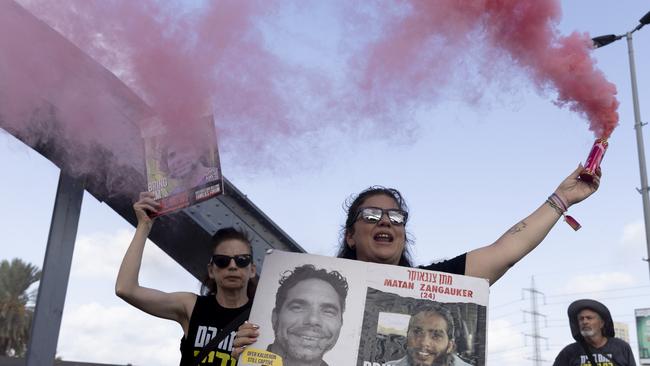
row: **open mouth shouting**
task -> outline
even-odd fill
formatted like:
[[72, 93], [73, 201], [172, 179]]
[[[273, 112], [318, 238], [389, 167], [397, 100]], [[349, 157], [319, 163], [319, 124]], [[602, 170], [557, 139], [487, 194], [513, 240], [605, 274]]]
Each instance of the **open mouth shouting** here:
[[393, 242], [394, 238], [392, 234], [385, 232], [379, 232], [374, 235], [373, 238], [376, 242], [391, 243]]

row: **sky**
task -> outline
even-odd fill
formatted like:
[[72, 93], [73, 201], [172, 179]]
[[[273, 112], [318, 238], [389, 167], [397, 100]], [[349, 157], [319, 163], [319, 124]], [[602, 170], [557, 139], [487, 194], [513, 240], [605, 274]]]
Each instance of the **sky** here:
[[[426, 264], [492, 243], [506, 230], [537, 208], [566, 176], [585, 159], [595, 138], [583, 116], [557, 104], [554, 90], [540, 89], [520, 66], [496, 60], [495, 77], [487, 77], [478, 70], [474, 80], [454, 76], [456, 71], [487, 55], [469, 50], [450, 59], [449, 81], [421, 89], [432, 97], [417, 100], [416, 106], [403, 107], [387, 121], [359, 123], [320, 121], [322, 114], [298, 114], [310, 125], [296, 133], [276, 133], [245, 141], [238, 140], [235, 126], [219, 137], [223, 174], [310, 254], [334, 255], [344, 217], [343, 203], [347, 197], [373, 184], [398, 188], [405, 196], [410, 208], [409, 231], [414, 239], [413, 253], [418, 264]], [[603, 164], [603, 180], [597, 193], [568, 211], [584, 226], [577, 232], [559, 221], [542, 244], [491, 287], [488, 332], [488, 364], [519, 365], [532, 355], [530, 292], [533, 278], [536, 290], [545, 295], [538, 297], [541, 335], [548, 339], [540, 344], [544, 363], [550, 365], [561, 348], [572, 341], [565, 312], [569, 303], [580, 298], [595, 298], [609, 307], [615, 321], [628, 323], [632, 349], [638, 356], [633, 309], [650, 307], [650, 272], [648, 268], [641, 197], [636, 190], [640, 184], [626, 43], [622, 40], [592, 52], [596, 65], [618, 90], [620, 125], [613, 132]], [[85, 194], [56, 355], [66, 360], [139, 365], [177, 365], [180, 359], [179, 342], [183, 332], [176, 323], [151, 317], [123, 302], [114, 295], [114, 282], [120, 262], [135, 229], [104, 205]], [[0, 213], [0, 259], [18, 258], [42, 266], [59, 171], [53, 164], [0, 129], [0, 165], [4, 171], [0, 199], [3, 209]], [[337, 52], [343, 33], [329, 17], [336, 3], [311, 6], [274, 12], [275, 21], [259, 27], [269, 51], [297, 70], [307, 66], [318, 69], [322, 78], [346, 82], [339, 70], [346, 61]], [[566, 36], [575, 30], [593, 36], [630, 31], [650, 8], [649, 1], [614, 2], [610, 1], [562, 1], [559, 31]], [[199, 283], [151, 243], [146, 246], [140, 284], [167, 291], [198, 291]], [[642, 121], [650, 92], [650, 27], [633, 34]], [[310, 215], [295, 214], [309, 208]]]

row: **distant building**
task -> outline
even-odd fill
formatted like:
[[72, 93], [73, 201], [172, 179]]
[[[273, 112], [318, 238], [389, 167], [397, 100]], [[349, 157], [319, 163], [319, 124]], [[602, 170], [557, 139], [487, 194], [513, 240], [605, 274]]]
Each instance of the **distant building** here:
[[650, 365], [650, 308], [646, 308], [644, 309], [635, 309], [635, 310], [637, 341], [639, 349], [640, 365]]
[[619, 322], [614, 322], [615, 337], [623, 340], [628, 343], [630, 343], [629, 336], [629, 326], [627, 323]]

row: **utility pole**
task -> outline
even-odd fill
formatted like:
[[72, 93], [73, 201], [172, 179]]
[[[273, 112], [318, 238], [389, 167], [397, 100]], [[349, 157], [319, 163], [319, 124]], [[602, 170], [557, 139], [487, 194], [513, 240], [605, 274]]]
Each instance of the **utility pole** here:
[[645, 155], [643, 140], [642, 127], [648, 123], [641, 123], [638, 92], [637, 87], [636, 68], [634, 58], [634, 54], [632, 34], [650, 23], [650, 11], [639, 20], [639, 24], [632, 30], [620, 35], [610, 34], [591, 38], [596, 49], [607, 45], [625, 37], [627, 41], [630, 73], [633, 101], [634, 115], [638, 157], [640, 173], [641, 188], [637, 189], [642, 196], [645, 232], [646, 236], [646, 246], [648, 258], [643, 259], [648, 262], [648, 268], [650, 272], [650, 189], [648, 186]]
[[543, 316], [546, 322], [546, 315], [539, 313], [538, 308], [537, 295], [545, 296], [544, 294], [536, 289], [535, 284], [534, 277], [531, 277], [531, 288], [527, 288], [523, 289], [524, 292], [528, 292], [530, 295], [531, 305], [530, 311], [523, 310], [525, 319], [525, 313], [530, 314], [532, 322], [532, 334], [523, 333], [525, 337], [531, 337], [533, 340], [533, 357], [528, 357], [528, 359], [532, 360], [534, 366], [541, 366], [545, 360], [541, 358], [540, 343], [540, 339], [546, 340], [548, 349], [548, 338], [540, 335], [539, 328], [538, 318]]

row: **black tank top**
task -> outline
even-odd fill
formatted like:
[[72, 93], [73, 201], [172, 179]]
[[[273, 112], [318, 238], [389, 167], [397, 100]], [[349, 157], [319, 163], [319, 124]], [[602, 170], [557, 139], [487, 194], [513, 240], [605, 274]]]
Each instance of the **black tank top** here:
[[[222, 329], [225, 327], [242, 312], [251, 307], [251, 301], [239, 308], [225, 308], [219, 305], [214, 295], [198, 296], [191, 315], [187, 337], [182, 337], [180, 349], [182, 357], [181, 358], [180, 366], [195, 366], [199, 363], [195, 358], [203, 347]], [[218, 349], [209, 353], [202, 365], [232, 366], [236, 365], [236, 359], [229, 356], [233, 346], [232, 344], [237, 331], [234, 331], [220, 343]]]

